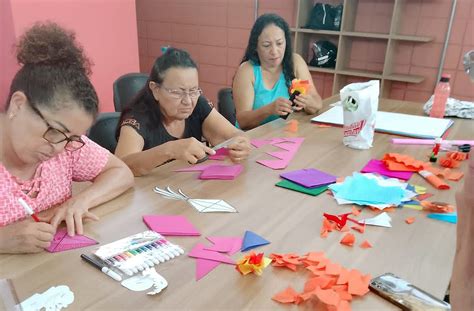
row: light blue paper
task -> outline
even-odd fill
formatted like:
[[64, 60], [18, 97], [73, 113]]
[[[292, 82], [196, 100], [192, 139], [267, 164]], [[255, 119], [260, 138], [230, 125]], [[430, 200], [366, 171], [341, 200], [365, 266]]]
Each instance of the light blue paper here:
[[354, 175], [347, 177], [343, 183], [330, 185], [329, 188], [333, 191], [335, 196], [339, 198], [357, 202], [357, 204], [364, 204], [368, 205], [375, 204], [389, 204], [400, 205], [405, 194], [405, 189], [394, 186], [380, 186], [375, 179], [370, 178], [358, 173], [354, 173]]
[[432, 213], [427, 215], [428, 218], [437, 219], [435, 220], [443, 221], [455, 224], [457, 223], [457, 214], [455, 213]]

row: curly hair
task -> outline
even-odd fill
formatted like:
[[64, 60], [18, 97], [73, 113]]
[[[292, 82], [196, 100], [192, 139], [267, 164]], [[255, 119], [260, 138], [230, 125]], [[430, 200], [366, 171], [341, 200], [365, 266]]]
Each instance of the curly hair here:
[[290, 86], [291, 82], [295, 77], [292, 53], [292, 44], [289, 26], [287, 22], [280, 16], [272, 13], [264, 14], [257, 18], [251, 30], [251, 31], [247, 47], [243, 58], [241, 64], [247, 61], [250, 61], [255, 64], [260, 64], [260, 60], [257, 51], [258, 39], [265, 27], [269, 25], [274, 25], [278, 27], [283, 31], [285, 36], [286, 46], [282, 64], [285, 81], [288, 87]]
[[17, 46], [17, 61], [22, 66], [15, 76], [12, 82], [6, 106], [8, 107], [12, 94], [17, 91], [23, 91], [32, 105], [39, 106], [54, 110], [58, 110], [73, 102], [95, 118], [98, 112], [98, 96], [88, 77], [91, 73], [91, 61], [86, 57], [82, 48], [76, 41], [74, 33], [64, 29], [52, 22], [37, 23], [22, 35]]

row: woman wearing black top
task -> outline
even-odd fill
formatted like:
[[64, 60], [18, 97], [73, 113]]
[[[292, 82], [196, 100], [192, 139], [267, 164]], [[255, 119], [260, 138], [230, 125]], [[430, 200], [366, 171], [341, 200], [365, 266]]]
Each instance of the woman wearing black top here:
[[172, 159], [178, 159], [193, 163], [209, 154], [215, 154], [214, 150], [207, 147], [201, 142], [202, 136], [214, 146], [230, 138], [234, 138], [228, 147], [231, 160], [235, 162], [240, 162], [248, 157], [250, 150], [250, 142], [243, 132], [237, 129], [215, 110], [211, 108], [198, 86], [198, 73], [196, 65], [187, 52], [178, 49], [170, 48], [155, 61], [147, 84], [122, 114], [117, 133], [119, 137], [115, 154], [123, 160], [131, 169], [136, 176], [146, 175], [155, 167]]

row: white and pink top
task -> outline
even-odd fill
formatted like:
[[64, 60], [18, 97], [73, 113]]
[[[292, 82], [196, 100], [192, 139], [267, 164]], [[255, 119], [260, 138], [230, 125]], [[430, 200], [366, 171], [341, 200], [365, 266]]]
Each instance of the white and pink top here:
[[27, 181], [20, 180], [14, 176], [0, 163], [0, 226], [4, 226], [25, 218], [29, 216], [18, 202], [18, 198], [22, 198], [28, 203], [35, 213], [42, 211], [63, 203], [71, 197], [72, 193], [72, 181], [92, 181], [98, 176], [105, 166], [109, 157], [109, 151], [101, 147], [83, 135], [82, 139], [86, 143], [83, 147], [75, 151], [64, 151], [54, 157], [43, 162], [39, 165], [33, 178]]

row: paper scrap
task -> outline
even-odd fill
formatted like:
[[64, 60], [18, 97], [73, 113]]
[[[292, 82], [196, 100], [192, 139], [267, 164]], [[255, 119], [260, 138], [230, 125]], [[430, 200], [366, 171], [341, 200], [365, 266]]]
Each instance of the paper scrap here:
[[218, 252], [210, 251], [205, 249], [205, 245], [198, 242], [195, 246], [188, 254], [189, 257], [204, 259], [211, 260], [224, 263], [233, 265], [235, 263], [233, 259]]
[[313, 168], [307, 168], [309, 169], [304, 169], [293, 171], [287, 172], [280, 174], [281, 177], [291, 181], [300, 185], [307, 188], [311, 188], [328, 185], [336, 182], [336, 176], [329, 174]]
[[361, 223], [365, 223], [365, 225], [379, 226], [384, 227], [392, 227], [391, 222], [391, 217], [385, 212], [383, 212], [378, 215], [372, 218], [368, 218], [366, 219], [360, 220]]
[[416, 218], [414, 217], [409, 217], [405, 219], [405, 221], [407, 224], [411, 224], [415, 222]]
[[269, 244], [271, 243], [267, 240], [251, 231], [246, 231], [243, 239], [241, 251], [244, 252], [257, 247]]
[[395, 171], [387, 169], [383, 162], [383, 161], [372, 159], [362, 168], [361, 172], [366, 173], [377, 173], [384, 176], [402, 179], [405, 180], [409, 180], [413, 174], [413, 172], [407, 171]]
[[457, 223], [457, 214], [455, 213], [447, 213], [449, 214], [442, 213], [444, 214], [438, 213], [434, 213], [426, 215], [428, 218], [435, 219], [441, 221], [447, 222], [455, 224]]
[[144, 215], [143, 220], [148, 227], [152, 230], [166, 236], [198, 236], [201, 234], [199, 232], [192, 223], [188, 221], [186, 217], [178, 215]]
[[360, 245], [360, 247], [364, 249], [371, 248], [372, 248], [372, 245], [366, 240], [364, 240]]
[[355, 238], [354, 234], [350, 233], [346, 233], [342, 239], [341, 239], [340, 243], [349, 246], [353, 246], [353, 245], [355, 242]]

